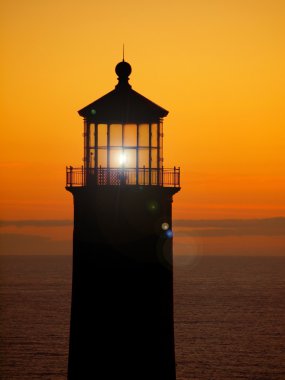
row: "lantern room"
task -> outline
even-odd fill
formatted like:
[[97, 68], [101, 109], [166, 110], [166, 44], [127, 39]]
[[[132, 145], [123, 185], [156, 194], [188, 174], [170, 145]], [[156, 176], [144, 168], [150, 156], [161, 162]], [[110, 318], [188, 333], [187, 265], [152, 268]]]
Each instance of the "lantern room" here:
[[117, 64], [115, 71], [118, 77], [118, 82], [115, 89], [79, 111], [79, 115], [84, 118], [84, 165], [80, 168], [67, 167], [67, 187], [78, 186], [119, 185], [180, 186], [180, 177], [179, 168], [167, 169], [163, 168], [163, 119], [169, 112], [133, 90], [129, 82], [129, 76], [132, 71], [130, 64], [124, 61]]

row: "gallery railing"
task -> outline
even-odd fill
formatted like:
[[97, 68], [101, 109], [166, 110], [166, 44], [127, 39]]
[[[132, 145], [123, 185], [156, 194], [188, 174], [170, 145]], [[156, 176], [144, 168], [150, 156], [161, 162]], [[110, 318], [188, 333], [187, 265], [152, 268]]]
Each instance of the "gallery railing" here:
[[166, 169], [162, 167], [158, 168], [101, 168], [103, 167], [85, 169], [84, 167], [76, 168], [70, 166], [66, 168], [66, 187], [78, 187], [98, 185], [113, 185], [117, 186], [124, 185], [153, 186], [174, 187], [180, 187], [180, 168]]

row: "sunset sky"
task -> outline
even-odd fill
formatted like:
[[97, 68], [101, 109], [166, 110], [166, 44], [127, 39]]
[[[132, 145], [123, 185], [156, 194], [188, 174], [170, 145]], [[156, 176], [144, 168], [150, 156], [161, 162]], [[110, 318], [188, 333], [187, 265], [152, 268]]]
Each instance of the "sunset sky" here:
[[[41, 220], [72, 220], [73, 208], [71, 195], [65, 191], [65, 165], [81, 166], [83, 154], [82, 121], [77, 111], [114, 88], [117, 82], [114, 66], [122, 59], [122, 45], [125, 44], [125, 59], [133, 66], [130, 82], [133, 88], [170, 112], [165, 120], [164, 149], [165, 167], [180, 166], [182, 173], [182, 190], [174, 199], [174, 220], [212, 220], [217, 221], [227, 219], [259, 219], [285, 216], [285, 25], [285, 2], [281, 0], [147, 0], [143, 1], [115, 0], [96, 1], [86, 0], [2, 0], [0, 5], [1, 53], [1, 214], [3, 239], [7, 242], [19, 235], [39, 248], [43, 244], [36, 239], [55, 239], [59, 242], [71, 240], [71, 225], [67, 223], [61, 226], [40, 226], [36, 222], [18, 227], [14, 221]], [[215, 253], [223, 251], [222, 245], [238, 244], [240, 236], [244, 237], [244, 247], [276, 247], [276, 255], [285, 252], [284, 227], [281, 233], [262, 233], [205, 236], [202, 246], [207, 245], [210, 240]], [[177, 222], [177, 237], [180, 241], [180, 253], [199, 245], [199, 239], [192, 232], [182, 239]], [[206, 230], [214, 226], [202, 225]]]

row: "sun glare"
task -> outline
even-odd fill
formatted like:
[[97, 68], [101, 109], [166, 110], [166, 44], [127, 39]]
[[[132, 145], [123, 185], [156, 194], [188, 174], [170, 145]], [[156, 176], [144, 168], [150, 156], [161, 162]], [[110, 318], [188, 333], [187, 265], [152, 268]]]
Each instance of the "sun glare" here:
[[123, 151], [121, 154], [120, 152], [119, 158], [119, 162], [121, 166], [125, 165], [127, 160], [126, 157], [126, 155]]

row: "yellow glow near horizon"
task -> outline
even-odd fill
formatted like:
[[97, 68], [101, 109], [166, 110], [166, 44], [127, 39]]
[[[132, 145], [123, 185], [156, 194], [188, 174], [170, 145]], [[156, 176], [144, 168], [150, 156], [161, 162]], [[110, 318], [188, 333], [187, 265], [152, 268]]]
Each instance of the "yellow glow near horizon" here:
[[130, 82], [135, 90], [171, 112], [164, 122], [164, 167], [180, 166], [182, 173], [182, 191], [175, 196], [174, 216], [180, 218], [266, 217], [285, 214], [285, 130], [284, 99], [285, 79], [284, 24], [285, 2], [277, 0], [253, 0], [245, 1], [210, 0], [193, 1], [179, 0], [175, 2], [157, 1], [134, 2], [129, 0], [97, 2], [89, 1], [35, 1], [4, 0], [1, 4], [2, 66], [1, 118], [2, 124], [2, 184], [0, 192], [2, 219], [54, 218], [72, 218], [72, 205], [70, 197], [65, 191], [65, 165], [81, 166], [83, 156], [82, 121], [77, 111], [114, 88], [117, 82], [114, 67], [122, 58], [122, 44], [125, 43], [125, 59], [133, 66]]

